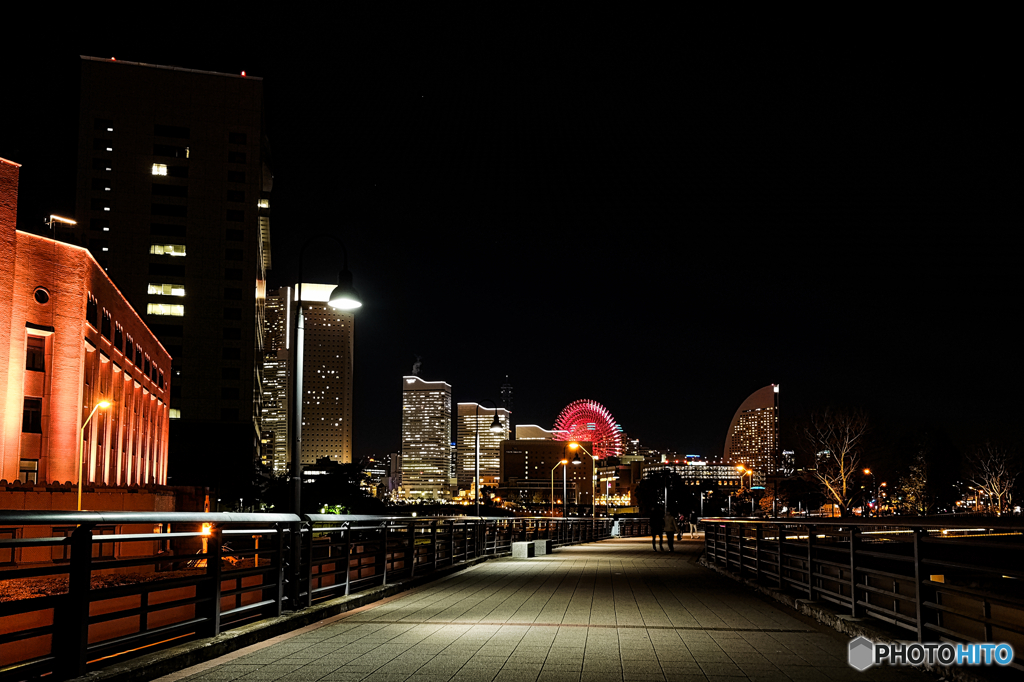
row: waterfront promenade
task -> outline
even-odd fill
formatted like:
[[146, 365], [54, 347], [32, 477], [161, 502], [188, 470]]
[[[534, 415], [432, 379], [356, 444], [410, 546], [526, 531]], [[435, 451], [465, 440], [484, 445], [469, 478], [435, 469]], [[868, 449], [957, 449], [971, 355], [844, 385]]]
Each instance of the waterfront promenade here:
[[628, 538], [561, 548], [551, 555], [528, 559], [489, 561], [418, 588], [162, 678], [161, 682], [242, 680], [426, 682], [607, 682], [623, 680], [738, 682], [744, 681], [815, 682], [828, 680], [913, 682], [936, 678], [909, 668], [872, 668], [860, 674], [846, 664], [848, 638], [697, 564], [703, 545], [702, 539], [677, 541], [675, 553], [653, 552], [649, 538]]

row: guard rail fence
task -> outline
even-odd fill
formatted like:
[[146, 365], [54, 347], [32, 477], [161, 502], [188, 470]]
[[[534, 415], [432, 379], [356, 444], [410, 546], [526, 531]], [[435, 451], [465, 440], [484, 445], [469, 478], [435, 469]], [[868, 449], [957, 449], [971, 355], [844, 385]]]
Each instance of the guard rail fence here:
[[[0, 512], [0, 682], [37, 678], [69, 679], [128, 657], [214, 635], [228, 629], [310, 606], [315, 603], [485, 557], [511, 553], [512, 542], [550, 539], [555, 547], [610, 538], [612, 519], [370, 516], [252, 513], [66, 512]], [[618, 520], [617, 533], [632, 536], [644, 531], [645, 519]]]
[[820, 520], [704, 518], [706, 561], [759, 584], [814, 601], [827, 602], [854, 618], [867, 617], [889, 622], [917, 641], [963, 643], [1008, 642], [1015, 650], [1014, 667], [1024, 669], [1024, 526], [1019, 519], [972, 517], [963, 518], [885, 517], [878, 519], [824, 519]]

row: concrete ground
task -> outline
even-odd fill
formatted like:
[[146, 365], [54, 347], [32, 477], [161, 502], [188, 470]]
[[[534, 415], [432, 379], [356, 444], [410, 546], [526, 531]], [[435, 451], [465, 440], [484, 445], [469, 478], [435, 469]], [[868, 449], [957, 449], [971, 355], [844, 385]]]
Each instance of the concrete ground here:
[[814, 682], [829, 680], [919, 682], [936, 679], [911, 668], [872, 668], [861, 674], [847, 665], [847, 646], [850, 639], [695, 563], [703, 550], [702, 539], [677, 541], [675, 553], [653, 552], [649, 538], [629, 538], [564, 548], [550, 555], [530, 559], [490, 561], [435, 582], [159, 679], [163, 682], [244, 680], [426, 682], [605, 682], [631, 680], [702, 682]]

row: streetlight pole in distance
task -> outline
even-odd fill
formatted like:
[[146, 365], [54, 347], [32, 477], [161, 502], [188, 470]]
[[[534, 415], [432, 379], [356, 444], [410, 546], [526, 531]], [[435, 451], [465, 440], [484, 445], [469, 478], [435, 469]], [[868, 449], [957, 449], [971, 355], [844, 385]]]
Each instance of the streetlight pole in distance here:
[[[869, 468], [865, 468], [862, 472], [866, 475], [870, 475], [872, 483], [869, 493], [872, 498], [874, 495], [875, 481], [873, 471]], [[864, 517], [866, 518], [870, 516], [870, 499], [865, 500], [864, 507]]]
[[[475, 433], [475, 473], [474, 482], [475, 496], [475, 515], [480, 518], [480, 470], [479, 461], [480, 457], [479, 436], [479, 411], [480, 405], [477, 401], [474, 427]], [[494, 433], [499, 433], [504, 430], [500, 422], [496, 403], [491, 400], [484, 400], [484, 402], [489, 402], [494, 406], [495, 414], [494, 419], [490, 425], [489, 430]]]
[[554, 491], [554, 472], [559, 466], [563, 466], [568, 464], [568, 460], [563, 458], [552, 468], [551, 473], [551, 495], [550, 499], [551, 505], [551, 514], [553, 518], [554, 512], [554, 506], [555, 502]]
[[[592, 525], [596, 524], [596, 480], [597, 478], [596, 465], [598, 458], [577, 442], [570, 442], [569, 447], [574, 450], [579, 449], [591, 457], [593, 461], [592, 478]], [[575, 465], [578, 462], [574, 461]]]
[[741, 490], [742, 488], [742, 480], [743, 476], [750, 475], [749, 485], [750, 483], [751, 501], [751, 515], [754, 516], [754, 505], [752, 479], [753, 469], [748, 469], [743, 465], [737, 465], [737, 470], [741, 472], [740, 474]]
[[112, 404], [108, 401], [102, 401], [96, 404], [82, 425], [78, 447], [79, 454], [78, 465], [77, 510], [82, 511], [82, 499], [84, 452], [84, 444], [85, 430], [97, 410], [107, 408]]

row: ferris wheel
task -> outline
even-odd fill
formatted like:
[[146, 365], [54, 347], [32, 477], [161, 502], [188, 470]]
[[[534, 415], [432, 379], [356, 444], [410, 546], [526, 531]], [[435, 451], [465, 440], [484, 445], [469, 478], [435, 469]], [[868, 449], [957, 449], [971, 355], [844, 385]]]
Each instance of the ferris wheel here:
[[622, 440], [619, 426], [615, 422], [609, 410], [596, 401], [584, 399], [575, 401], [564, 408], [555, 421], [556, 440], [589, 441], [593, 442], [593, 454], [600, 459], [622, 455]]

